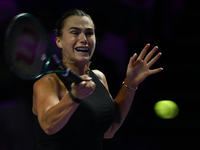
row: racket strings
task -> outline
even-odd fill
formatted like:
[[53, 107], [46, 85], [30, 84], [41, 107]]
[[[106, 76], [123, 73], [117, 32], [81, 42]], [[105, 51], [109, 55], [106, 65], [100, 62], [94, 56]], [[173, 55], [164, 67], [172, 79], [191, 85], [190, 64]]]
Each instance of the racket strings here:
[[21, 18], [20, 20], [16, 20], [19, 22], [15, 22], [14, 26], [12, 26], [12, 30], [10, 29], [8, 37], [10, 42], [6, 44], [8, 48], [7, 51], [6, 55], [8, 62], [12, 65], [11, 70], [15, 71], [17, 69], [17, 73], [21, 75], [29, 78], [30, 77], [34, 77], [39, 74], [40, 74], [46, 61], [47, 57], [47, 38], [42, 28], [38, 23], [31, 19], [25, 18]]

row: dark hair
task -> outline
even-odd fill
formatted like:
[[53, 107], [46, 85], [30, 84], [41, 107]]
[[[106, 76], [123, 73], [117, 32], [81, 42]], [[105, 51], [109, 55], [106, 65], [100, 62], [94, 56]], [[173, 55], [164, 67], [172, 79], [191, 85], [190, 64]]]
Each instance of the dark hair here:
[[90, 18], [91, 18], [91, 16], [87, 14], [83, 11], [78, 9], [75, 9], [71, 10], [67, 12], [66, 11], [58, 21], [56, 25], [56, 27], [55, 32], [56, 36], [61, 37], [62, 35], [62, 30], [65, 24], [65, 22], [64, 22], [68, 17], [73, 16], [86, 16]]

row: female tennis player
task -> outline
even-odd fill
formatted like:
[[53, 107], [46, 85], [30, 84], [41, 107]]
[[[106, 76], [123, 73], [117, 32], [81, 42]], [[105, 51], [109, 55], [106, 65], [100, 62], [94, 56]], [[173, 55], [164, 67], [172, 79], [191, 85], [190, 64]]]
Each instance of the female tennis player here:
[[127, 68], [126, 77], [122, 82], [122, 86], [117, 96], [113, 99], [109, 91], [105, 75], [100, 70], [90, 70], [90, 60], [94, 52], [96, 43], [95, 28], [93, 21], [89, 15], [80, 10], [74, 10], [64, 14], [58, 22], [56, 32], [56, 41], [57, 45], [62, 51], [62, 60], [65, 66], [80, 75], [85, 80], [77, 85], [61, 75], [54, 73], [43, 76], [42, 78], [35, 82], [33, 89], [34, 93], [33, 98], [33, 112], [35, 116], [37, 124], [37, 150], [102, 150], [103, 148], [102, 143], [104, 138], [112, 138], [121, 126], [127, 115], [131, 106], [136, 91], [140, 83], [148, 76], [159, 72], [163, 70], [163, 68], [159, 68], [150, 70], [150, 68], [160, 57], [162, 53], [158, 53], [153, 57], [158, 48], [156, 45], [148, 54], [147, 52], [151, 44], [147, 44], [143, 49], [139, 55], [135, 54], [130, 58]]

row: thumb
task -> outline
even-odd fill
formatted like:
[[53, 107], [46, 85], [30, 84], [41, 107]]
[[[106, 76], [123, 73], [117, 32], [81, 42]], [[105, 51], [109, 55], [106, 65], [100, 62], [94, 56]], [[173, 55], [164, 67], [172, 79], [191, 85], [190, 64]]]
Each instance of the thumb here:
[[92, 79], [90, 76], [86, 75], [82, 75], [81, 77], [86, 81], [91, 81]]
[[133, 65], [137, 57], [137, 53], [136, 53], [130, 58], [129, 63], [129, 65]]

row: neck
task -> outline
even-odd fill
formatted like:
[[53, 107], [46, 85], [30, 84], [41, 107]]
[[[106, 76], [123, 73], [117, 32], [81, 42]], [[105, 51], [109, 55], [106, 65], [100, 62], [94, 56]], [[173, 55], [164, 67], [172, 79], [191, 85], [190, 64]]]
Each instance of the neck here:
[[69, 68], [77, 73], [77, 74], [82, 75], [89, 74], [89, 73], [90, 67], [89, 69], [90, 65], [90, 62], [86, 63], [87, 64], [81, 63], [74, 62], [74, 63], [69, 62], [65, 62], [64, 65], [68, 68]]

